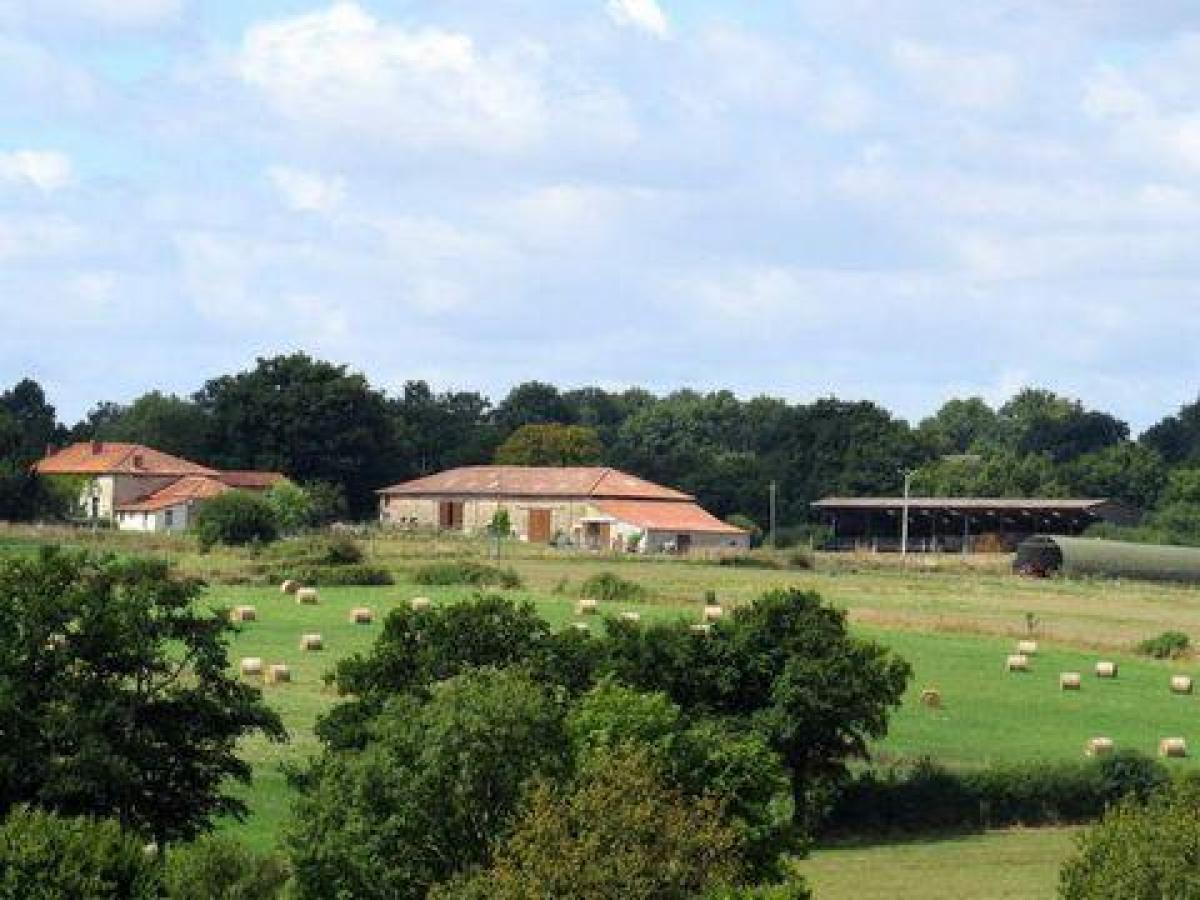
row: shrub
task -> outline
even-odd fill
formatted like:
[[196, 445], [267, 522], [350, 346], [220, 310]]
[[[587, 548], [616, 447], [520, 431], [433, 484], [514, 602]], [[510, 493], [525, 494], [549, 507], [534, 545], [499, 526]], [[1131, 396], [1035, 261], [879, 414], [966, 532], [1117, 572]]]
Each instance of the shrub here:
[[1079, 838], [1075, 855], [1065, 863], [1060, 873], [1059, 896], [1063, 900], [1108, 900], [1113, 897], [1128, 900], [1156, 900], [1169, 897], [1184, 900], [1200, 897], [1200, 882], [1197, 877], [1196, 859], [1200, 856], [1200, 798], [1194, 785], [1185, 784], [1157, 796], [1144, 805], [1131, 798], [1109, 810], [1102, 821]]
[[199, 508], [194, 527], [202, 548], [208, 548], [217, 544], [232, 545], [244, 545], [254, 543], [270, 543], [278, 537], [278, 528], [274, 510], [264, 498], [243, 490], [230, 490], [207, 501]]
[[1185, 655], [1190, 647], [1190, 640], [1187, 634], [1177, 631], [1166, 631], [1155, 637], [1142, 641], [1137, 648], [1139, 653], [1159, 659], [1175, 659]]
[[349, 535], [334, 535], [325, 541], [321, 547], [319, 560], [321, 564], [333, 566], [358, 564], [362, 562], [364, 557], [362, 550], [358, 543]]
[[718, 564], [725, 567], [764, 569], [777, 570], [783, 567], [781, 562], [773, 557], [746, 553], [724, 556], [718, 558]]
[[271, 900], [279, 897], [289, 877], [289, 870], [284, 859], [274, 854], [257, 854], [231, 838], [208, 835], [170, 850], [166, 856], [165, 881], [169, 900]]
[[382, 586], [394, 584], [394, 578], [390, 570], [377, 566], [360, 564], [358, 565], [323, 566], [307, 566], [277, 571], [267, 582], [273, 584], [290, 577], [307, 586], [324, 587], [349, 586]]
[[513, 589], [522, 587], [521, 578], [514, 568], [510, 567], [503, 568], [470, 561], [433, 562], [419, 567], [412, 572], [412, 580], [418, 584], [432, 586], [467, 585], [478, 587], [496, 587], [504, 589]]
[[489, 535], [495, 538], [506, 538], [510, 536], [512, 532], [511, 516], [506, 508], [499, 508], [495, 512], [487, 527], [487, 531]]
[[312, 503], [307, 493], [302, 487], [289, 480], [285, 479], [274, 484], [262, 495], [275, 513], [275, 520], [280, 531], [287, 534], [296, 534], [311, 524], [312, 518]]
[[83, 817], [68, 818], [25, 807], [14, 807], [0, 825], [0, 900], [111, 900], [149, 900], [162, 896], [157, 862], [143, 851], [143, 841], [122, 832], [116, 821]]
[[604, 603], [635, 603], [644, 600], [648, 593], [643, 586], [608, 571], [604, 571], [588, 577], [580, 586], [580, 596]]
[[906, 770], [891, 769], [882, 774], [866, 771], [842, 790], [824, 826], [829, 832], [859, 834], [970, 831], [1018, 825], [1031, 826], [1084, 822], [1100, 816], [1106, 808], [1128, 796], [1145, 799], [1168, 782], [1165, 770], [1157, 761], [1135, 753], [1125, 752], [1085, 762], [1033, 763], [958, 773], [925, 759]]

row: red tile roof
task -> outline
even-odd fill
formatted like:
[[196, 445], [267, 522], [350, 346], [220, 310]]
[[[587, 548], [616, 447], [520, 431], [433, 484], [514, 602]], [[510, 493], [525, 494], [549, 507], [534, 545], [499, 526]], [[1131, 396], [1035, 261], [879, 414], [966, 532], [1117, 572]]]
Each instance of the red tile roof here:
[[189, 502], [209, 499], [232, 489], [220, 480], [205, 475], [191, 475], [184, 477], [161, 489], [130, 503], [118, 505], [116, 510], [125, 512], [140, 511], [154, 511]]
[[744, 534], [743, 530], [723, 522], [692, 502], [677, 502], [626, 500], [596, 500], [595, 505], [600, 511], [617, 519], [647, 530], [660, 531], [695, 532], [737, 535]]
[[35, 470], [41, 474], [52, 475], [97, 475], [120, 474], [156, 476], [216, 475], [216, 470], [137, 444], [98, 441], [77, 443], [60, 450], [35, 464]]
[[473, 466], [453, 469], [386, 488], [377, 493], [392, 495], [472, 495], [522, 497], [561, 497], [636, 499], [674, 501], [692, 501], [690, 495], [606, 467], [555, 467]]
[[266, 490], [286, 478], [282, 473], [276, 472], [241, 470], [221, 471], [217, 473], [217, 478], [225, 484], [231, 487], [252, 490]]

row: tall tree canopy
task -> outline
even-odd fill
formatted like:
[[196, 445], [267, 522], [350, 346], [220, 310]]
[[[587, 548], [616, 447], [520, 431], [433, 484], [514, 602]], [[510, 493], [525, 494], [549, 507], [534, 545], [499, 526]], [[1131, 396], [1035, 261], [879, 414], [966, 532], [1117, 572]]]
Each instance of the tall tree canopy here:
[[495, 462], [502, 465], [535, 466], [576, 466], [595, 465], [601, 461], [603, 450], [595, 430], [586, 426], [551, 424], [529, 424], [520, 427], [510, 435], [496, 451]]

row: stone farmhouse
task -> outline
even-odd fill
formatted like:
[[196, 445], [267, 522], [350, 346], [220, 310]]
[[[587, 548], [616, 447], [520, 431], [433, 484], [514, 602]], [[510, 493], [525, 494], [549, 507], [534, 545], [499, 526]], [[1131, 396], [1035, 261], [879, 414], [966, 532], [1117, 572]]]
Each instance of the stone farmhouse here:
[[185, 530], [201, 504], [219, 494], [235, 489], [263, 491], [285, 477], [278, 472], [220, 471], [137, 444], [92, 441], [77, 443], [50, 453], [34, 467], [39, 474], [50, 476], [72, 476], [80, 478], [79, 512], [85, 519], [110, 521], [121, 530], [149, 532], [177, 532]]
[[570, 542], [574, 546], [597, 550], [633, 550], [644, 553], [748, 548], [749, 534], [718, 519], [700, 507], [691, 495], [643, 480], [611, 468], [575, 467], [476, 466], [457, 468], [379, 490], [381, 523], [389, 526], [470, 533], [483, 533], [499, 509], [506, 510], [518, 539], [532, 543]]

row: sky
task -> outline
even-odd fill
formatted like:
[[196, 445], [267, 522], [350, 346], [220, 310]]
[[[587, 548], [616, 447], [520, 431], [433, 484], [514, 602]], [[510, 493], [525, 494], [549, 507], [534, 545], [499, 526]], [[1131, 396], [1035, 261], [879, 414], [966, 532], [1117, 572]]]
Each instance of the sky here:
[[1183, 0], [755, 0], [334, 0], [0, 0], [0, 385], [35, 376], [68, 422], [101, 400], [127, 401], [152, 388], [189, 394], [211, 377], [251, 367], [256, 357], [299, 350], [349, 365], [389, 392], [418, 377], [441, 389], [480, 389], [494, 398], [529, 378], [570, 386], [727, 389], [803, 401], [827, 395], [874, 400], [915, 421], [950, 397], [977, 394], [999, 403], [1026, 384], [1050, 387], [1145, 427], [1200, 394], [1200, 7]]

